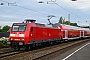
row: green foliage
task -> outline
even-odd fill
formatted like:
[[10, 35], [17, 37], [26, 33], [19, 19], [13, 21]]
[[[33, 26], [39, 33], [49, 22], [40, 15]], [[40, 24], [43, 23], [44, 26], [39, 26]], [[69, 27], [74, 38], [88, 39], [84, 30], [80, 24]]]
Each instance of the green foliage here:
[[7, 32], [10, 28], [11, 27], [7, 25], [5, 26], [1, 29], [0, 28], [0, 32]]
[[0, 39], [0, 47], [3, 46], [7, 46], [8, 38], [3, 37], [1, 38]]
[[63, 20], [62, 16], [61, 16], [58, 23], [62, 23], [61, 24], [63, 23]]
[[6, 46], [7, 45], [7, 41], [0, 41], [0, 46]]
[[65, 21], [64, 24], [68, 25], [69, 22], [67, 21]]
[[58, 23], [63, 24], [69, 25], [68, 24], [69, 22], [71, 26], [78, 26], [77, 23], [72, 23], [68, 21], [66, 21], [64, 20], [66, 19], [61, 16]]
[[78, 26], [77, 23], [70, 23], [71, 26]]
[[89, 28], [89, 26], [81, 26], [79, 27], [85, 28]]
[[0, 33], [2, 30], [3, 29], [0, 29]]
[[1, 30], [1, 25], [0, 28], [0, 33], [2, 29]]

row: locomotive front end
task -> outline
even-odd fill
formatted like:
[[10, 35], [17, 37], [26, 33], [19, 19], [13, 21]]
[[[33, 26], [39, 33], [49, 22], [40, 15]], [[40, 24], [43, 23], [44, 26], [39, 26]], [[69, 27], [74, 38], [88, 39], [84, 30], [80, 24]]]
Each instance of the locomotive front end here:
[[12, 26], [10, 33], [9, 40], [10, 38], [10, 44], [12, 48], [21, 48], [19, 47], [24, 46], [25, 38], [25, 33], [27, 24], [23, 23], [14, 23]]

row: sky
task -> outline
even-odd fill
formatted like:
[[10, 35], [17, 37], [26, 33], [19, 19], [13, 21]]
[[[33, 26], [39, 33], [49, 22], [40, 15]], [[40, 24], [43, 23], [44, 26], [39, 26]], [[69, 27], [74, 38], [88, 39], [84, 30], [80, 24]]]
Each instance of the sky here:
[[[3, 3], [3, 5], [0, 5], [0, 26], [4, 26], [7, 25], [11, 26], [13, 23], [18, 22], [22, 22], [27, 19], [32, 19], [37, 20], [35, 21], [39, 23], [43, 23], [47, 24], [48, 23], [48, 19], [47, 21], [48, 17], [46, 16], [52, 15], [56, 16], [51, 19], [52, 24], [53, 23], [57, 23], [58, 22], [60, 17], [63, 16], [61, 17], [65, 18], [65, 21], [68, 21], [68, 14], [70, 14], [70, 22], [75, 23], [76, 23], [81, 26], [88, 26], [90, 22], [90, 0], [79, 0], [75, 1], [67, 0], [55, 0], [57, 1], [53, 0], [0, 0], [0, 4]], [[38, 1], [43, 1], [43, 3], [38, 3]], [[51, 2], [51, 1], [55, 1], [56, 2]], [[47, 3], [48, 1], [48, 5]]]

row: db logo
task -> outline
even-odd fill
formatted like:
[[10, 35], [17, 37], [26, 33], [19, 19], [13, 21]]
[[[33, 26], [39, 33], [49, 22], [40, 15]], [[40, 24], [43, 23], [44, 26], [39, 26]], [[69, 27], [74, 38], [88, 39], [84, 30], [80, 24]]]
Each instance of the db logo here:
[[16, 33], [19, 34], [19, 32]]

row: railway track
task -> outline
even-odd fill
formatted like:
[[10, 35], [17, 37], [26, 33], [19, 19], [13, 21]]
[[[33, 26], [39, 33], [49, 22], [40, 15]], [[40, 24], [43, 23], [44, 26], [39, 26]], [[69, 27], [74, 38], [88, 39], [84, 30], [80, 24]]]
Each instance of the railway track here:
[[[22, 52], [13, 52], [9, 54], [11, 55], [7, 54], [6, 54], [8, 57], [3, 56], [5, 57], [3, 58], [4, 59], [0, 58], [2, 60], [23, 60], [21, 59], [26, 60], [38, 60], [45, 56], [52, 54], [55, 52], [62, 50], [75, 45], [77, 44], [81, 44], [85, 42], [89, 41], [89, 39], [85, 39], [85, 40], [74, 41], [60, 44], [52, 46], [47, 47], [40, 49], [30, 51], [24, 52], [20, 53]], [[9, 59], [9, 57], [10, 57], [10, 58]]]
[[2, 52], [7, 51], [12, 49], [10, 47], [8, 48], [1, 48], [0, 51], [0, 55], [1, 53]]
[[[7, 51], [0, 53], [0, 59], [3, 59], [11, 56], [14, 55], [18, 54], [23, 53], [23, 51], [19, 51], [9, 50], [11, 51]], [[7, 60], [7, 59], [6, 58], [6, 60]]]
[[0, 57], [2, 60], [5, 56], [6, 57], [17, 54], [20, 52], [7, 52], [9, 53], [1, 54]]
[[7, 48], [11, 46], [9, 46], [0, 46], [0, 48]]

